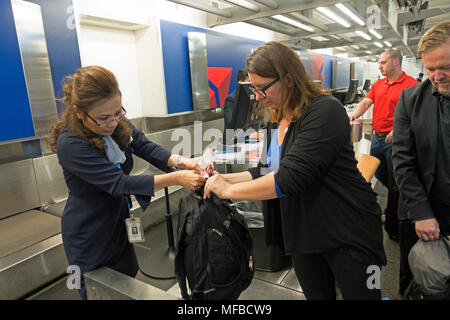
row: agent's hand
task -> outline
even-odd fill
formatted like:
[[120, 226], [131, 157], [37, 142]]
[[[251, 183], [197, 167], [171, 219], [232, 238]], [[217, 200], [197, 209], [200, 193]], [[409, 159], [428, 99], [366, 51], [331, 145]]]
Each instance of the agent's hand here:
[[203, 172], [198, 165], [200, 158], [200, 157], [195, 158], [191, 158], [181, 157], [180, 162], [180, 167], [183, 169], [190, 170], [194, 170], [197, 174], [202, 175], [203, 175]]
[[204, 189], [204, 199], [210, 198], [211, 196], [211, 192], [214, 192], [218, 197], [222, 198], [226, 198], [226, 194], [225, 196], [226, 191], [230, 185], [221, 174], [215, 172], [215, 174], [209, 178], [206, 182]]
[[386, 143], [392, 142], [393, 132], [392, 130], [386, 137], [385, 140]]
[[428, 219], [415, 222], [415, 228], [417, 236], [421, 239], [425, 241], [431, 241], [439, 239], [440, 234], [440, 230], [439, 225], [436, 219], [434, 218], [430, 218], [432, 219]]
[[358, 118], [356, 117], [352, 114], [347, 116], [349, 117], [349, 120], [350, 122], [355, 120]]
[[193, 170], [183, 170], [177, 172], [179, 176], [178, 179], [178, 184], [189, 190], [193, 190], [198, 188], [204, 185], [206, 181], [206, 179], [202, 174], [198, 174]]

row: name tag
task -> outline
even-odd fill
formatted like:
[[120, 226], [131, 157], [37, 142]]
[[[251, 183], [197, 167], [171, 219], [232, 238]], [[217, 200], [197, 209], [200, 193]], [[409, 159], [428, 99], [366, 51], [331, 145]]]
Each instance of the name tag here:
[[145, 240], [145, 236], [142, 225], [141, 220], [141, 218], [137, 217], [138, 218], [132, 217], [134, 218], [127, 218], [125, 221], [128, 237], [130, 243], [144, 242]]

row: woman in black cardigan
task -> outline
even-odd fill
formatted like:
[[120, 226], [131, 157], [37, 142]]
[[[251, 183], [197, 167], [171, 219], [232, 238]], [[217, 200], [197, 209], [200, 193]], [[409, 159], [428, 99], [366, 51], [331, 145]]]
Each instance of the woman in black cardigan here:
[[[266, 135], [270, 138], [267, 155], [256, 167], [244, 172], [224, 175], [216, 174], [209, 178], [205, 186], [205, 197], [209, 197], [211, 192], [223, 198], [258, 200], [267, 200], [265, 206], [265, 227], [275, 231], [280, 229], [282, 234], [273, 234], [273, 239], [282, 239], [286, 254], [291, 255], [294, 269], [307, 299], [336, 299], [336, 283], [345, 299], [381, 299], [380, 276], [381, 266], [386, 264], [381, 223], [381, 211], [376, 199], [376, 195], [358, 170], [350, 137], [350, 126], [346, 112], [339, 101], [322, 93], [321, 88], [312, 82], [297, 54], [290, 48], [278, 42], [269, 42], [259, 47], [247, 58], [246, 65], [256, 98], [263, 103], [269, 112], [274, 129]], [[281, 222], [281, 227], [276, 225], [277, 220]]]

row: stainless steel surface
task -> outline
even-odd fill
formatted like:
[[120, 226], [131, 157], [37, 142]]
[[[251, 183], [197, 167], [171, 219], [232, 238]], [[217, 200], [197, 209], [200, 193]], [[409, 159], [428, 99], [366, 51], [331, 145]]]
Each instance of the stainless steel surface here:
[[178, 298], [169, 293], [143, 282], [125, 275], [106, 267], [102, 267], [98, 269], [84, 274], [85, 283], [87, 296], [89, 300], [178, 300]]
[[64, 251], [62, 243], [61, 235], [57, 235], [48, 239], [10, 255], [0, 259], [0, 300], [8, 299], [9, 300], [21, 298], [40, 287], [65, 274], [68, 263]]
[[62, 168], [59, 164], [56, 154], [33, 159], [33, 163], [40, 200], [42, 206], [62, 201], [68, 197], [68, 190], [64, 178]]
[[56, 235], [61, 232], [61, 223], [60, 218], [47, 214], [37, 210], [31, 210], [26, 212], [22, 213], [0, 220], [0, 258], [7, 256]]
[[0, 165], [0, 203], [3, 203], [0, 207], [0, 219], [35, 208], [40, 207], [40, 202], [35, 177], [32, 160], [30, 159]]
[[216, 111], [219, 109], [212, 110], [208, 109], [209, 110], [197, 110], [166, 115], [160, 116], [146, 117], [143, 132], [147, 133], [151, 133], [171, 129], [179, 128], [183, 126], [190, 125], [194, 123], [194, 121], [199, 121], [206, 122], [218, 119], [223, 119], [223, 110]]
[[362, 120], [358, 119], [357, 120], [353, 120], [351, 123], [351, 142], [358, 142], [361, 140], [362, 136], [363, 128], [363, 124]]
[[198, 32], [188, 32], [188, 42], [190, 66], [191, 86], [192, 91], [193, 107], [194, 110], [209, 109], [209, 95], [208, 72], [206, 46], [206, 34]]
[[[31, 3], [27, 1], [15, 0], [11, 0], [21, 56], [26, 82], [31, 111], [34, 127], [36, 137], [44, 136], [48, 131], [49, 126], [52, 121], [56, 120], [58, 116], [54, 94], [51, 74], [41, 10], [39, 5]], [[8, 106], [12, 108], [15, 106]]]

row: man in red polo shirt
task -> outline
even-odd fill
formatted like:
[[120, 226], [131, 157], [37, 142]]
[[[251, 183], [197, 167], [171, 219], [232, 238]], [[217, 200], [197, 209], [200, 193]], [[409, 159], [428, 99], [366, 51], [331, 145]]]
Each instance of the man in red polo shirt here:
[[352, 115], [349, 116], [350, 120], [354, 120], [360, 117], [374, 104], [373, 113], [372, 128], [375, 132], [372, 137], [370, 154], [378, 158], [381, 162], [374, 176], [384, 185], [388, 188], [388, 201], [387, 208], [383, 211], [386, 217], [385, 228], [391, 238], [398, 241], [398, 226], [397, 207], [399, 194], [394, 180], [391, 157], [392, 153], [392, 143], [394, 114], [397, 103], [403, 90], [419, 83], [419, 82], [402, 71], [402, 55], [398, 50], [390, 49], [382, 53], [379, 58], [379, 67], [381, 74], [386, 77], [379, 80], [374, 83], [366, 96], [359, 104]]

